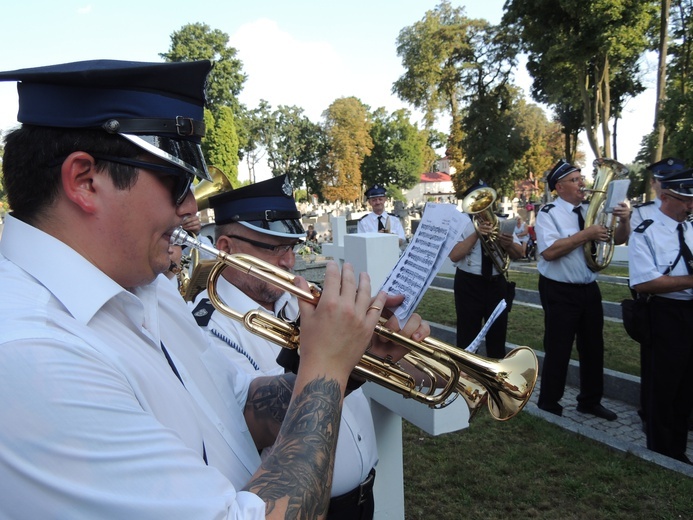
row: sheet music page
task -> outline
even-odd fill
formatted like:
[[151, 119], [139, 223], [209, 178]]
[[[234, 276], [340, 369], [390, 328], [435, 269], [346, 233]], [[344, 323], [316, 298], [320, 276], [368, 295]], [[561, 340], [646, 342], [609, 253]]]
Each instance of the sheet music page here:
[[604, 208], [604, 213], [612, 213], [614, 207], [615, 207], [620, 203], [627, 199], [627, 193], [630, 183], [630, 179], [619, 179], [610, 182], [607, 191], [606, 202]]
[[406, 298], [398, 307], [389, 309], [394, 313], [402, 327], [413, 313], [443, 263], [457, 242], [463, 219], [463, 215], [454, 204], [426, 203], [422, 219], [411, 241], [388, 277], [380, 289], [390, 294], [403, 294]]

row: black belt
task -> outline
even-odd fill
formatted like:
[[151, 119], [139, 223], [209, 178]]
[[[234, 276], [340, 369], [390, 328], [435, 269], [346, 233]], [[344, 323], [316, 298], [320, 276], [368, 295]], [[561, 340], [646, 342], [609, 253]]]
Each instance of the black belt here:
[[479, 274], [476, 274], [468, 272], [458, 268], [458, 271], [467, 277], [472, 277], [477, 279], [481, 279], [489, 281], [497, 281], [503, 279], [505, 279], [505, 275], [501, 274], [495, 275], [493, 275], [489, 277], [485, 277]]
[[348, 508], [361, 506], [363, 504], [372, 496], [375, 476], [375, 469], [372, 468], [365, 480], [361, 484], [351, 491], [339, 496], [331, 498], [329, 505], [329, 510], [342, 510]]

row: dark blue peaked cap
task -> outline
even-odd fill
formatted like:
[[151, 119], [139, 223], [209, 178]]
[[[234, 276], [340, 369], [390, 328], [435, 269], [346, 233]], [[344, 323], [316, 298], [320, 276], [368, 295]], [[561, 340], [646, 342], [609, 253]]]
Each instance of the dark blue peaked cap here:
[[569, 163], [563, 159], [560, 159], [547, 175], [547, 182], [550, 190], [553, 191], [555, 188], [558, 181], [571, 173], [577, 171], [581, 171], [581, 169]]
[[686, 170], [687, 168], [683, 160], [677, 158], [669, 157], [654, 163], [648, 166], [647, 169], [651, 171], [655, 179], [661, 180], [670, 174]]
[[661, 179], [661, 188], [670, 190], [681, 195], [689, 197], [693, 197], [693, 169], [686, 170], [682, 170], [671, 172]]
[[375, 184], [364, 193], [367, 199], [386, 196], [386, 188], [377, 184]]
[[200, 147], [201, 139], [205, 132], [203, 121], [206, 77], [211, 69], [210, 61], [155, 63], [109, 60], [92, 60], [11, 71], [0, 72], [0, 81], [17, 81], [19, 97], [18, 121], [24, 124], [60, 128], [101, 128], [110, 133], [119, 134], [143, 149], [201, 178], [210, 180]]
[[467, 189], [462, 195], [463, 199], [476, 190], [480, 188], [489, 188], [489, 186], [482, 180], [478, 180], [473, 184], [469, 187]]
[[249, 185], [211, 197], [209, 201], [210, 208], [214, 210], [216, 225], [220, 225], [237, 222], [257, 232], [277, 236], [289, 238], [300, 238], [305, 236], [305, 231], [301, 222], [301, 215], [296, 206], [293, 196], [293, 189], [286, 174], [268, 180]]

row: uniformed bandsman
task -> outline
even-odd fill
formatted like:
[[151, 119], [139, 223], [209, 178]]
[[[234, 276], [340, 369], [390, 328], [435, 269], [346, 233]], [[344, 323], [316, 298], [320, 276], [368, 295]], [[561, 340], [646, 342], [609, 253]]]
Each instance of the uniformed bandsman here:
[[630, 285], [642, 297], [648, 296], [648, 303], [651, 347], [650, 352], [650, 383], [648, 393], [648, 412], [646, 420], [647, 446], [651, 450], [690, 464], [686, 455], [689, 417], [693, 409], [693, 394], [690, 387], [690, 375], [693, 368], [693, 256], [689, 248], [693, 246], [693, 228], [685, 219], [693, 207], [693, 170], [683, 170], [664, 176], [661, 180], [661, 207], [648, 219], [643, 221], [632, 233], [629, 246]]
[[376, 184], [365, 192], [366, 197], [371, 208], [372, 212], [362, 217], [357, 224], [357, 233], [379, 232], [384, 233], [393, 233], [399, 236], [401, 246], [406, 240], [405, 232], [399, 219], [396, 215], [385, 211], [386, 193], [385, 187]]
[[[589, 269], [582, 248], [587, 242], [608, 240], [609, 232], [605, 226], [598, 224], [583, 227], [587, 206], [583, 204], [585, 183], [579, 168], [561, 159], [547, 175], [548, 187], [558, 195], [554, 202], [544, 206], [538, 213], [535, 228], [538, 246], [539, 291], [545, 318], [544, 350], [545, 354], [538, 405], [541, 409], [560, 416], [563, 408], [559, 402], [563, 396], [572, 346], [576, 340], [580, 363], [580, 392], [577, 398], [577, 410], [608, 420], [616, 420], [616, 414], [601, 404], [603, 393], [603, 314], [601, 293], [596, 282], [596, 274]], [[614, 236], [615, 244], [625, 243], [629, 232], [630, 209], [624, 201], [614, 208], [613, 213], [619, 220]]]

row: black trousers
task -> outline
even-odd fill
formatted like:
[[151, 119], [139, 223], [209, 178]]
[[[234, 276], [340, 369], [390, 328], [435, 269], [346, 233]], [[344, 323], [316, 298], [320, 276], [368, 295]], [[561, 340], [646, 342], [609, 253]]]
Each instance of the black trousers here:
[[654, 296], [650, 301], [650, 307], [652, 330], [652, 339], [650, 351], [651, 383], [649, 387], [649, 398], [646, 428], [647, 434], [647, 447], [652, 450], [679, 460], [684, 460], [687, 446], [688, 432], [688, 421], [693, 408], [693, 390], [691, 386], [693, 370], [693, 301], [680, 301]]
[[353, 490], [343, 495], [331, 498], [327, 515], [327, 520], [372, 520], [374, 515], [374, 497], [373, 490], [375, 475], [375, 469], [372, 468], [366, 480]]
[[540, 301], [544, 311], [544, 350], [545, 354], [541, 377], [541, 387], [538, 402], [539, 406], [546, 409], [560, 409], [559, 401], [563, 396], [572, 347], [575, 341], [578, 350], [580, 366], [580, 392], [577, 398], [578, 404], [588, 407], [599, 405], [603, 394], [603, 311], [600, 291], [596, 282], [584, 285], [560, 283], [540, 275], [539, 282]]
[[[504, 276], [500, 275], [488, 279], [456, 269], [454, 288], [455, 303], [457, 320], [457, 348], [465, 349], [475, 338], [500, 301], [506, 297], [508, 283]], [[490, 328], [485, 338], [487, 357], [502, 359], [505, 355], [505, 348], [508, 318], [507, 309], [498, 317]]]

